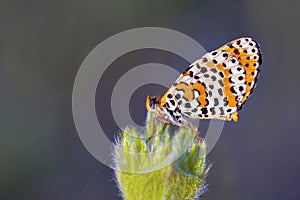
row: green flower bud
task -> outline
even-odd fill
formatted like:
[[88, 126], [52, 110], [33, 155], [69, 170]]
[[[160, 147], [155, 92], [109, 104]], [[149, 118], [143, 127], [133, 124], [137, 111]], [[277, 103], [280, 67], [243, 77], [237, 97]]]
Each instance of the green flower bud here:
[[203, 193], [205, 189], [205, 179], [210, 167], [206, 161], [206, 146], [205, 142], [200, 142], [196, 139], [192, 129], [189, 127], [181, 127], [177, 130], [172, 132], [170, 126], [154, 120], [154, 115], [149, 113], [146, 121], [145, 132], [146, 137], [142, 137], [135, 128], [126, 127], [119, 139], [115, 148], [115, 174], [118, 185], [124, 199], [129, 200], [191, 200], [195, 199]]

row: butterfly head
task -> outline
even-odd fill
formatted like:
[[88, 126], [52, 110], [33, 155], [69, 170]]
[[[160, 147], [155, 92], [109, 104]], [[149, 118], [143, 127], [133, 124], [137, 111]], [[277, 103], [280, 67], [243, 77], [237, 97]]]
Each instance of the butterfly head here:
[[154, 112], [156, 108], [156, 105], [159, 104], [159, 98], [154, 96], [147, 96], [146, 101], [146, 109], [150, 112]]

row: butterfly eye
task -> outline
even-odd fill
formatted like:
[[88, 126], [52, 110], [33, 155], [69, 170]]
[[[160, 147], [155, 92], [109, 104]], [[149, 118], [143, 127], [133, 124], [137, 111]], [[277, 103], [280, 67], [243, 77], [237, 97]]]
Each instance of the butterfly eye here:
[[155, 109], [156, 99], [157, 98], [152, 98], [150, 101], [149, 105], [151, 109]]

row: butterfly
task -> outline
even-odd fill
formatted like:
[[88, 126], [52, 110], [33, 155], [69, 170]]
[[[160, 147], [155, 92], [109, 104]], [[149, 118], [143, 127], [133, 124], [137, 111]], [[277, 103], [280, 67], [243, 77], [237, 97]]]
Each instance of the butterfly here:
[[[214, 119], [230, 121], [232, 120], [237, 122], [239, 118], [239, 112], [251, 94], [256, 85], [258, 77], [260, 71], [259, 67], [262, 62], [262, 56], [259, 44], [254, 39], [247, 37], [243, 37], [232, 41], [211, 52], [207, 53], [201, 58], [190, 65], [165, 92], [162, 96], [147, 96], [146, 103], [146, 109], [150, 112], [154, 113], [156, 118], [165, 123], [170, 123], [174, 125], [181, 126], [191, 125], [195, 129], [189, 118], [202, 119]], [[201, 137], [195, 132], [197, 138], [201, 141]]]

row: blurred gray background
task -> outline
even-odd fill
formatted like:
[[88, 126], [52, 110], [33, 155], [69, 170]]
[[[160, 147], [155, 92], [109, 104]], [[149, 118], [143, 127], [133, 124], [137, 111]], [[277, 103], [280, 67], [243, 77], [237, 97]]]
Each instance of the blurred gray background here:
[[[237, 37], [250, 36], [259, 41], [263, 55], [260, 78], [257, 87], [240, 114], [240, 121], [236, 123], [226, 123], [221, 137], [209, 157], [214, 164], [207, 180], [209, 191], [202, 199], [282, 200], [293, 200], [300, 199], [300, 165], [299, 156], [300, 126], [299, 121], [300, 105], [300, 77], [299, 50], [300, 20], [299, 1], [291, 0], [283, 1], [275, 0], [173, 1], [124, 1], [71, 1], [51, 0], [5, 1], [1, 0], [0, 5], [0, 184], [0, 199], [52, 199], [72, 199], [76, 200], [121, 199], [113, 177], [113, 171], [100, 163], [89, 154], [81, 142], [76, 132], [72, 118], [71, 99], [73, 83], [77, 71], [82, 61], [93, 48], [108, 37], [128, 29], [149, 26], [165, 27], [185, 33], [195, 39], [208, 50], [212, 50]], [[105, 124], [109, 139], [113, 139], [118, 130], [107, 107], [111, 92], [110, 84], [117, 79], [116, 73], [124, 73], [136, 65], [151, 62], [158, 62], [169, 65], [180, 71], [184, 70], [188, 63], [172, 54], [162, 51], [146, 50], [133, 52], [123, 56], [114, 62], [106, 73], [106, 87], [99, 85], [96, 98], [99, 123]], [[150, 85], [142, 87], [132, 96], [130, 107], [131, 113], [136, 122], [142, 124], [145, 116], [144, 102], [146, 94], [154, 94], [161, 89], [158, 85]]]

